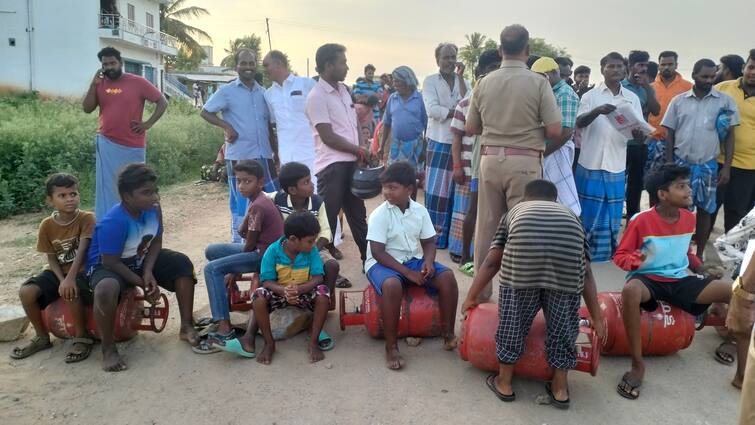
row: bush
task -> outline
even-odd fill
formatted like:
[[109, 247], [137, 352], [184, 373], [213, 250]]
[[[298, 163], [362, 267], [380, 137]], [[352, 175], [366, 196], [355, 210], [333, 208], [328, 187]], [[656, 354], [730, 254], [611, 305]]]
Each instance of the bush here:
[[[0, 97], [0, 147], [0, 219], [15, 214], [40, 210], [45, 205], [45, 190], [43, 182], [48, 175], [55, 172], [68, 172], [77, 176], [81, 182], [82, 205], [88, 208], [94, 204], [95, 172], [94, 137], [97, 127], [97, 112], [85, 115], [78, 100], [41, 100], [33, 94]], [[197, 110], [184, 102], [179, 101], [170, 103], [167, 112], [147, 134], [147, 162], [155, 167], [160, 176], [160, 183], [164, 185], [198, 177], [201, 165], [212, 162], [223, 140], [222, 132], [202, 120]], [[149, 106], [145, 112], [145, 120], [153, 110]]]

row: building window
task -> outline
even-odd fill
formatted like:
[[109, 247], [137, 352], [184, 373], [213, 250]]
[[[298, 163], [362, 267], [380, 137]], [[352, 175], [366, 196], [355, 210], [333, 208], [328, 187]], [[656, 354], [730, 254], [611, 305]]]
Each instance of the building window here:
[[139, 63], [133, 62], [126, 60], [125, 59], [124, 64], [125, 72], [141, 76], [142, 74], [142, 65]]
[[128, 5], [127, 3], [127, 14], [128, 20], [133, 21], [135, 21], [135, 6], [129, 3]]
[[152, 14], [148, 13], [146, 13], [146, 26], [151, 29], [154, 29], [154, 17]]

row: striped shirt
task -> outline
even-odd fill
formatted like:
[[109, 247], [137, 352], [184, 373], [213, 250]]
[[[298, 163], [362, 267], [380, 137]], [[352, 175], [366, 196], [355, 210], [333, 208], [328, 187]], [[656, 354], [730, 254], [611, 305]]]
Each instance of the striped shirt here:
[[[363, 78], [359, 78], [356, 82], [353, 87], [353, 91], [354, 95], [365, 94], [369, 96], [374, 95], [381, 99], [384, 90], [380, 81], [376, 81], [370, 82]], [[373, 109], [373, 118], [376, 122], [379, 120], [379, 116], [380, 110], [377, 104]]]
[[468, 184], [469, 179], [479, 177], [480, 148], [479, 137], [476, 135], [467, 137], [465, 132], [466, 116], [469, 108], [471, 93], [468, 93], [467, 97], [461, 100], [456, 106], [450, 127], [452, 133], [462, 136], [462, 151], [461, 153], [462, 167]]
[[589, 246], [580, 220], [571, 210], [555, 202], [541, 201], [526, 201], [516, 205], [503, 217], [490, 249], [503, 249], [503, 255], [499, 277], [501, 285], [518, 289], [536, 288], [562, 291], [570, 293], [581, 293], [583, 288], [586, 262], [589, 261]]

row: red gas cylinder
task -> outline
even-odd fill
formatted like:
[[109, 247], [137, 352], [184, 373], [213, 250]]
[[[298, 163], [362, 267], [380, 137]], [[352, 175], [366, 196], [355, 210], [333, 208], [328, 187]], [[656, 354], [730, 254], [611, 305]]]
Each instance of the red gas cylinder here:
[[[432, 337], [441, 335], [441, 321], [439, 304], [436, 298], [429, 296], [424, 288], [412, 285], [408, 287], [404, 294], [398, 327], [398, 337]], [[364, 325], [371, 337], [379, 338], [383, 337], [383, 332], [380, 303], [381, 305], [381, 298], [370, 284], [364, 291], [340, 291], [340, 326], [343, 331], [346, 326], [353, 326]], [[357, 306], [356, 311], [352, 312], [346, 312], [346, 300], [351, 299], [348, 294], [360, 293], [362, 297], [361, 305]]]
[[[497, 371], [499, 367], [499, 362], [497, 357], [495, 336], [499, 322], [498, 317], [498, 305], [490, 303], [484, 303], [469, 312], [462, 323], [461, 336], [459, 347], [459, 356], [481, 370]], [[515, 366], [514, 373], [519, 376], [540, 380], [551, 380], [553, 375], [553, 369], [548, 365], [545, 349], [546, 323], [542, 311], [536, 315], [526, 339], [524, 352]], [[600, 345], [594, 332], [590, 327], [580, 326], [580, 332], [575, 346], [577, 358], [576, 370], [596, 375], [600, 358]]]
[[[164, 329], [168, 318], [169, 310], [168, 301], [165, 294], [160, 294], [155, 305], [145, 304], [145, 298], [134, 289], [130, 289], [123, 292], [116, 311], [115, 330], [114, 338], [116, 342], [126, 341], [134, 337], [139, 330], [152, 331], [158, 333]], [[42, 315], [45, 325], [52, 334], [59, 338], [74, 338], [75, 332], [72, 317], [68, 305], [63, 299], [60, 298], [45, 308]], [[86, 306], [85, 311], [87, 322], [87, 329], [91, 337], [99, 339], [91, 306]]]
[[[695, 318], [690, 314], [678, 308], [663, 302], [659, 302], [659, 306], [654, 312], [642, 311], [641, 316], [641, 331], [642, 351], [643, 355], [669, 355], [687, 347], [691, 344], [695, 331]], [[601, 308], [606, 325], [607, 335], [606, 342], [602, 349], [602, 353], [606, 355], [629, 355], [629, 348], [622, 317], [622, 297], [620, 292], [603, 292], [598, 294], [598, 301]], [[589, 317], [585, 307], [580, 310], [580, 317]], [[704, 325], [715, 324], [711, 322]]]

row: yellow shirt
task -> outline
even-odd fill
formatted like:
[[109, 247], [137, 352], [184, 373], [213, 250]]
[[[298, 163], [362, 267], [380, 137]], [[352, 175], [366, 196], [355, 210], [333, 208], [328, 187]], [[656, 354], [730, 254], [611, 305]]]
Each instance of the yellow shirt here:
[[[714, 87], [721, 92], [727, 94], [733, 98], [737, 106], [740, 117], [740, 124], [734, 128], [734, 152], [732, 166], [737, 168], [749, 170], [755, 170], [755, 96], [745, 97], [745, 93], [742, 87], [742, 78], [739, 79], [722, 82]], [[718, 163], [723, 163], [724, 158], [723, 153], [718, 157]]]

